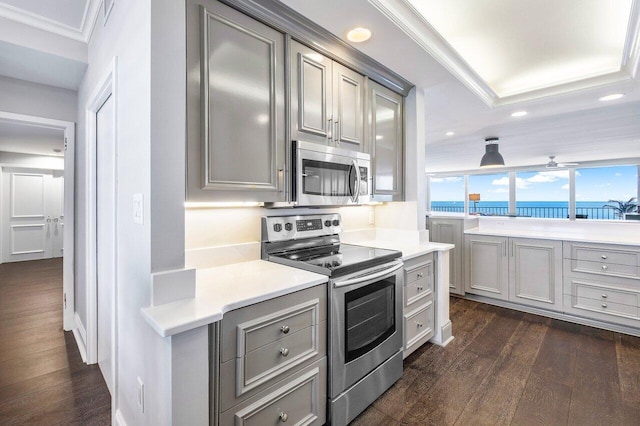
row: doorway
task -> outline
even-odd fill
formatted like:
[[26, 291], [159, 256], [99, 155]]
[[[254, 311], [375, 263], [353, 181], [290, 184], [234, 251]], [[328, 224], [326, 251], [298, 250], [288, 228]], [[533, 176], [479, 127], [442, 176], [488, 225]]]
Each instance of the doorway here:
[[70, 122], [0, 111], [0, 263], [19, 262], [58, 257], [62, 257], [63, 288], [60, 297], [63, 314], [63, 329], [67, 331], [75, 329], [74, 314], [74, 275], [74, 188], [75, 162], [74, 158], [75, 124]]

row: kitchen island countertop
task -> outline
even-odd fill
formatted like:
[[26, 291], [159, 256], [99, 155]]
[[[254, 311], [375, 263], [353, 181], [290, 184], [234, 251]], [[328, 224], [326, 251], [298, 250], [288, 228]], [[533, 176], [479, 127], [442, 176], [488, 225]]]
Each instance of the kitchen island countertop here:
[[196, 270], [196, 297], [156, 306], [147, 307], [142, 309], [143, 316], [156, 332], [164, 337], [183, 332], [221, 320], [226, 312], [328, 282], [327, 276], [262, 260], [255, 260], [221, 266]]
[[386, 240], [377, 240], [371, 240], [353, 243], [355, 245], [365, 246], [385, 249], [398, 250], [402, 252], [402, 259], [406, 260], [436, 251], [447, 251], [456, 247], [452, 244], [430, 242], [418, 243], [402, 241]]

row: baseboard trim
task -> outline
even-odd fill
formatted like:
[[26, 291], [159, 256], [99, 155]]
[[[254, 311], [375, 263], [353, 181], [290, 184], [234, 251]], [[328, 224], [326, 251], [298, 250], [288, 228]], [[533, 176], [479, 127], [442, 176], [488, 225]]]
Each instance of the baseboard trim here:
[[120, 409], [117, 409], [115, 413], [115, 425], [118, 426], [127, 426], [127, 424], [124, 418]]
[[86, 331], [82, 322], [80, 318], [76, 312], [74, 318], [75, 328], [73, 329], [73, 333], [80, 353], [82, 358], [83, 362], [87, 363], [86, 338]]
[[538, 308], [526, 306], [510, 302], [467, 293], [462, 298], [474, 301], [511, 309], [519, 311], [538, 315], [583, 325], [640, 337], [640, 328], [635, 328], [582, 317], [567, 314], [560, 312], [550, 311]]

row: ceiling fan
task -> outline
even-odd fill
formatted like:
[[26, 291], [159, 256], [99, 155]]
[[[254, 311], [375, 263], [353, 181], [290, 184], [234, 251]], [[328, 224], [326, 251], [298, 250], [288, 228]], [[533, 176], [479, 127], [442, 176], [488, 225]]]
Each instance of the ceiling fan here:
[[557, 163], [555, 160], [555, 156], [549, 156], [550, 161], [546, 164], [546, 168], [549, 169], [554, 169], [570, 167], [579, 165], [579, 163]]

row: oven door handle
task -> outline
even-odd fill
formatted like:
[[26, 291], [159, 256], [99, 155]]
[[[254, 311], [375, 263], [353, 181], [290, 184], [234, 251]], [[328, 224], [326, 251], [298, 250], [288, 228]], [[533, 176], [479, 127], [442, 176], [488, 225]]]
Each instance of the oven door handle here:
[[399, 261], [399, 263], [389, 268], [375, 273], [357, 277], [352, 279], [341, 281], [334, 281], [334, 288], [338, 288], [351, 285], [359, 284], [368, 281], [377, 279], [393, 273], [403, 267], [403, 263]]

